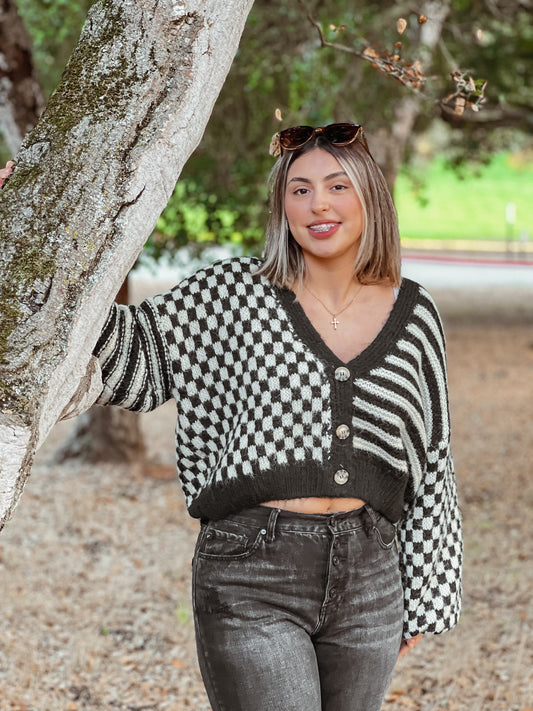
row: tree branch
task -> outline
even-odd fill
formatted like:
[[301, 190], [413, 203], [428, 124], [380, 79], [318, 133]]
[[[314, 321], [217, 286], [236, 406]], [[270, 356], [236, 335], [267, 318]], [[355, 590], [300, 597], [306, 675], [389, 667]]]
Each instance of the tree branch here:
[[439, 102], [440, 115], [442, 119], [448, 123], [454, 128], [462, 129], [467, 125], [473, 125], [482, 126], [488, 129], [501, 128], [512, 128], [519, 129], [527, 133], [533, 133], [533, 110], [529, 107], [513, 107], [500, 105], [496, 107], [485, 107], [481, 112], [476, 112], [467, 109], [462, 115], [458, 116], [451, 107], [442, 102]]
[[421, 64], [418, 60], [412, 61], [406, 61], [398, 54], [387, 51], [379, 51], [369, 46], [361, 49], [335, 42], [331, 42], [326, 39], [322, 25], [313, 15], [303, 0], [298, 0], [309, 21], [317, 31], [322, 48], [327, 47], [341, 52], [350, 54], [370, 63], [371, 67], [384, 74], [395, 79], [414, 93], [420, 94], [426, 80], [423, 74]]

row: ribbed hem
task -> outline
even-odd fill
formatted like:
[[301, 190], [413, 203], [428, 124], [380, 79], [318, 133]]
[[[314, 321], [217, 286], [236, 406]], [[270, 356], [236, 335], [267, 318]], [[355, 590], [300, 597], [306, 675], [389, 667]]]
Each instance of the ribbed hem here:
[[347, 483], [343, 485], [335, 484], [334, 473], [328, 465], [324, 466], [313, 463], [302, 465], [289, 466], [279, 470], [263, 472], [258, 471], [249, 476], [240, 475], [233, 479], [226, 479], [218, 484], [213, 484], [204, 490], [189, 506], [188, 510], [192, 517], [210, 520], [216, 520], [267, 501], [311, 497], [359, 498], [370, 504], [372, 508], [394, 523], [401, 519], [408, 476], [398, 477], [397, 473], [384, 468], [382, 463], [378, 465], [368, 461], [358, 462]]

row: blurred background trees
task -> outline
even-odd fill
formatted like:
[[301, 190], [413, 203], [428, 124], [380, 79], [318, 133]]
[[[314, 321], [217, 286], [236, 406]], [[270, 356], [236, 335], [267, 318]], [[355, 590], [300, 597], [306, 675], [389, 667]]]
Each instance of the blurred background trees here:
[[[186, 167], [171, 203], [158, 225], [160, 231], [147, 247], [154, 255], [170, 246], [166, 239], [176, 237], [181, 245], [195, 238], [240, 242], [246, 250], [260, 251], [266, 212], [265, 179], [273, 163], [268, 153], [269, 136], [280, 127], [300, 123], [319, 125], [334, 121], [353, 120], [366, 126], [370, 145], [393, 190], [399, 167], [416, 166], [420, 159], [418, 147], [423, 140], [425, 161], [442, 154], [452, 166], [460, 167], [465, 162], [486, 162], [494, 152], [529, 145], [533, 123], [533, 90], [529, 78], [533, 70], [533, 12], [522, 2], [489, 2], [462, 0], [423, 3], [428, 22], [419, 25], [420, 12], [413, 13], [408, 2], [374, 2], [346, 0], [308, 0], [305, 4], [283, 0], [256, 0], [247, 24], [241, 46], [200, 147]], [[369, 47], [394, 52], [396, 43], [402, 41], [401, 55], [412, 62], [421, 56], [426, 83], [418, 94], [356, 55], [320, 45], [318, 33], [308, 19], [306, 9], [320, 22], [328, 40], [362, 52]], [[480, 112], [467, 108], [460, 117], [452, 105], [441, 102], [457, 88], [449, 75], [455, 71], [465, 72], [476, 80], [487, 79], [486, 102]], [[400, 37], [396, 22], [402, 16], [408, 24]], [[420, 44], [423, 31], [433, 43], [429, 48]], [[284, 123], [279, 124], [274, 117], [275, 108], [280, 108]]]
[[[271, 134], [281, 127], [298, 123], [324, 124], [333, 121], [353, 120], [366, 126], [370, 145], [393, 191], [398, 170], [418, 164], [422, 142], [424, 160], [443, 154], [449, 164], [459, 168], [466, 162], [486, 162], [494, 152], [529, 145], [533, 128], [533, 0], [426, 0], [414, 11], [411, 3], [340, 0], [255, 0], [237, 56], [199, 148], [188, 163], [145, 251], [156, 258], [173, 254], [178, 247], [193, 243], [200, 249], [211, 242], [236, 245], [246, 252], [260, 253], [267, 208], [266, 178], [273, 162], [267, 151]], [[77, 37], [91, 0], [8, 0], [16, 3], [33, 44], [36, 73], [45, 96], [53, 90]], [[420, 62], [424, 83], [401, 84], [391, 71], [380, 72], [373, 53], [383, 59], [397, 57], [396, 64]], [[461, 78], [467, 81], [472, 77], [477, 90], [486, 79], [485, 101], [481, 112], [467, 106], [461, 114], [453, 98]], [[324, 41], [333, 46], [321, 46], [317, 24], [321, 27]], [[281, 110], [282, 124], [274, 118], [275, 109]], [[397, 19], [406, 20], [400, 33]], [[4, 147], [1, 158], [7, 158], [9, 153]]]
[[[145, 250], [154, 257], [169, 255], [185, 244], [227, 243], [239, 245], [244, 251], [259, 253], [267, 211], [265, 179], [273, 162], [267, 151], [270, 137], [279, 127], [299, 123], [323, 124], [333, 121], [353, 120], [364, 124], [374, 153], [393, 190], [398, 171], [403, 165], [415, 182], [419, 179], [418, 145], [423, 141], [425, 160], [438, 153], [456, 168], [471, 161], [486, 162], [494, 152], [529, 145], [533, 128], [533, 2], [529, 0], [432, 0], [422, 3], [414, 13], [412, 3], [341, 0], [255, 0], [236, 60], [216, 105], [201, 145], [188, 163], [173, 196]], [[53, 90], [77, 37], [91, 0], [15, 0], [33, 44], [36, 73], [45, 96]], [[364, 50], [400, 57], [400, 62], [421, 62], [425, 82], [416, 90], [377, 70]], [[445, 98], [453, 95], [458, 84], [450, 78], [452, 71], [486, 84], [486, 101], [481, 111], [466, 108], [460, 116]], [[309, 17], [320, 23], [325, 40], [335, 46], [321, 47], [318, 32]], [[405, 30], [399, 34], [397, 19], [405, 19]], [[281, 124], [273, 117], [278, 107], [284, 120]], [[9, 157], [5, 147], [1, 157]]]

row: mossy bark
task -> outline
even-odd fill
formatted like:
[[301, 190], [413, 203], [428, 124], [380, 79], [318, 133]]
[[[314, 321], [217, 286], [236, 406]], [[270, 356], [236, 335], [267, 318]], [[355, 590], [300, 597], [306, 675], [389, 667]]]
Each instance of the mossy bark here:
[[97, 0], [90, 12], [77, 47], [36, 128], [27, 136], [16, 159], [16, 169], [0, 196], [0, 527], [11, 513], [29, 472], [34, 451], [47, 435], [85, 375], [90, 355], [110, 304], [166, 204], [185, 161], [199, 141], [236, 50], [252, 0], [187, 0], [136, 0], [135, 4], [118, 0]]

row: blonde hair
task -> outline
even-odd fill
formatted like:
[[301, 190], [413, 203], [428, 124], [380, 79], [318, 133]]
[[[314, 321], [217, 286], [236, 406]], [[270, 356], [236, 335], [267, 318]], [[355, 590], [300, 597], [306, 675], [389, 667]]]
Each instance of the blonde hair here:
[[385, 282], [395, 286], [399, 285], [401, 264], [399, 231], [397, 215], [392, 199], [381, 170], [359, 140], [343, 147], [334, 146], [322, 136], [318, 135], [299, 150], [283, 152], [276, 162], [270, 176], [270, 217], [267, 225], [263, 262], [257, 272], [267, 278], [277, 287], [290, 288], [296, 280], [301, 286], [306, 273], [305, 261], [300, 247], [291, 234], [285, 212], [285, 192], [289, 168], [298, 157], [317, 147], [322, 148], [335, 157], [348, 176], [361, 202], [364, 215], [364, 225], [353, 273], [362, 284], [380, 283]]

